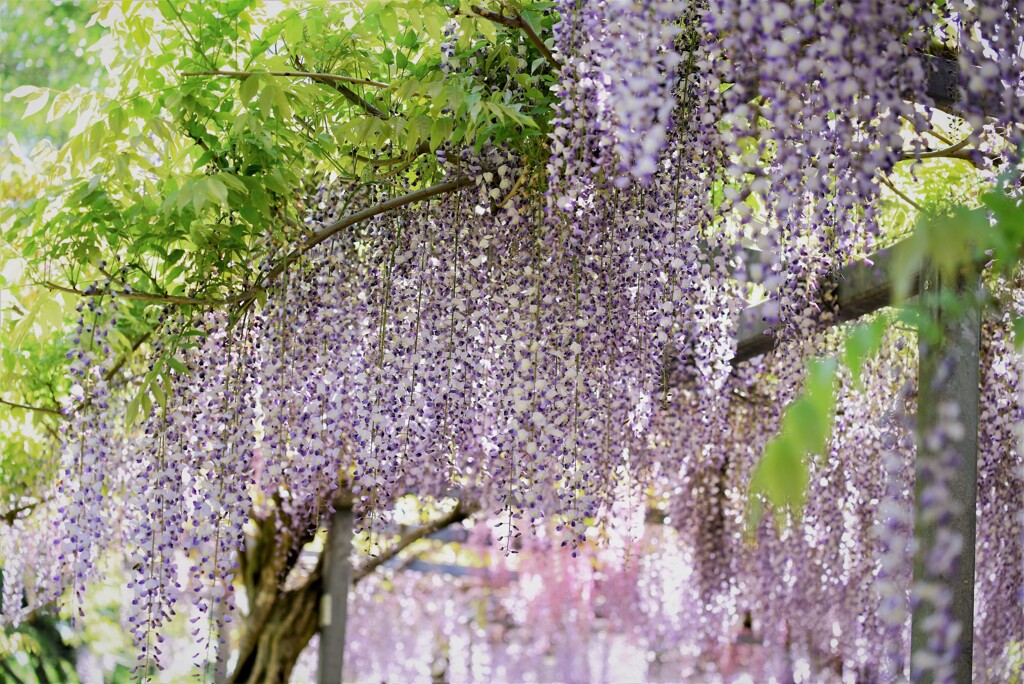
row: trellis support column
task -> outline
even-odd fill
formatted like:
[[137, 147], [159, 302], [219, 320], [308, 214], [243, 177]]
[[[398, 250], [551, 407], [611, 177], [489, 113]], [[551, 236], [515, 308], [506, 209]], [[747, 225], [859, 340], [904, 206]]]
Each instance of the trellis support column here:
[[318, 675], [318, 684], [341, 684], [343, 680], [343, 666], [349, 589], [352, 584], [352, 572], [351, 555], [353, 539], [353, 513], [350, 506], [338, 506], [331, 518], [324, 552], [324, 592], [321, 597]]
[[[914, 586], [950, 592], [952, 617], [959, 625], [952, 681], [958, 684], [969, 684], [972, 680], [975, 551], [979, 403], [980, 309], [976, 296], [966, 308], [954, 314], [939, 310], [941, 286], [964, 293], [975, 286], [944, 282], [936, 269], [922, 269], [920, 284], [921, 302], [941, 325], [942, 345], [929, 344], [922, 333], [919, 348], [918, 430], [921, 437], [915, 463], [915, 538], [919, 544], [914, 566]], [[923, 509], [922, 502], [933, 496], [927, 490], [940, 463], [951, 455], [950, 449], [954, 449], [957, 471], [949, 482], [952, 519], [938, 519]], [[912, 653], [925, 655], [937, 649], [929, 647], [930, 634], [926, 630], [935, 605], [916, 591], [912, 619]], [[939, 526], [950, 529], [962, 538], [962, 547], [951, 573], [933, 574], [941, 562], [929, 564], [926, 559], [943, 540], [939, 537]], [[933, 682], [933, 671], [919, 656], [912, 666], [915, 682]], [[962, 434], [950, 428], [954, 422], [962, 426]], [[943, 434], [945, 438], [934, 441], [927, 436]], [[950, 406], [956, 406], [956, 418], [949, 415]]]

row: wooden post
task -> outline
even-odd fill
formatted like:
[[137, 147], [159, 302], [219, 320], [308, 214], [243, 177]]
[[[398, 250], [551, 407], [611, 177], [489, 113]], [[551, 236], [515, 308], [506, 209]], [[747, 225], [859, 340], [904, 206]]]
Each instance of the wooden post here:
[[339, 506], [332, 515], [324, 552], [324, 592], [321, 597], [318, 684], [342, 684], [343, 672], [348, 593], [352, 583], [352, 572], [351, 557], [353, 534], [353, 514], [350, 506]]
[[[940, 311], [937, 303], [943, 282], [936, 269], [926, 268], [921, 273], [921, 301], [941, 325], [944, 343], [939, 347], [920, 341], [918, 412], [919, 445], [915, 465], [916, 484], [915, 537], [919, 545], [915, 555], [914, 585], [937, 583], [952, 591], [951, 613], [962, 629], [957, 637], [953, 679], [958, 684], [969, 684], [972, 679], [976, 508], [979, 403], [980, 313], [976, 300], [955, 316]], [[950, 494], [955, 512], [945, 524], [962, 537], [963, 546], [951, 577], [932, 576], [924, 560], [935, 544], [941, 521], [922, 516], [921, 502], [929, 479], [928, 471], [942, 456], [926, 437], [950, 418], [940, 415], [940, 406], [953, 404], [958, 408], [957, 420], [964, 429], [960, 439], [948, 439], [946, 447], [951, 443], [959, 460], [958, 472], [950, 483]], [[912, 653], [929, 650], [928, 636], [924, 628], [932, 609], [930, 601], [915, 601], [912, 619]], [[925, 667], [921, 673], [911, 662], [914, 682], [933, 682], [931, 675]], [[946, 283], [947, 290], [953, 289], [958, 283]]]

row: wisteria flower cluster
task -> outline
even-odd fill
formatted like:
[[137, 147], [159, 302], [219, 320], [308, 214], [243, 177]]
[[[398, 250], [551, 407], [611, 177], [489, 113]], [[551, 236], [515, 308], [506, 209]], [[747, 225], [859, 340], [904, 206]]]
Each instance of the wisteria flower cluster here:
[[[192, 609], [196, 637], [212, 650], [217, 630], [237, 611], [233, 577], [250, 515], [275, 524], [290, 541], [317, 527], [340, 500], [352, 499], [363, 528], [375, 525], [404, 495], [470, 500], [500, 524], [493, 549], [508, 554], [531, 528], [564, 550], [563, 603], [487, 600], [494, 627], [523, 619], [555, 632], [576, 618], [579, 634], [621, 617], [611, 610], [583, 615], [569, 595], [589, 591], [626, 615], [653, 650], [665, 653], [685, 638], [707, 650], [722, 649], [738, 630], [754, 635], [768, 655], [765, 672], [783, 671], [794, 653], [823, 673], [847, 672], [864, 681], [896, 681], [908, 671], [909, 508], [915, 444], [906, 419], [913, 410], [914, 346], [892, 337], [865, 375], [866, 391], [843, 375], [835, 429], [828, 451], [809, 464], [811, 491], [803, 516], [781, 531], [769, 522], [747, 529], [747, 489], [757, 460], [801, 383], [806, 355], [835, 352], [834, 293], [822, 287], [828, 275], [878, 241], [879, 177], [903, 157], [904, 138], [928, 131], [930, 121], [904, 94], [924, 89], [935, 11], [931, 2], [728, 0], [701, 2], [603, 0], [559, 3], [553, 43], [558, 69], [546, 167], [540, 174], [509, 145], [465, 150], [442, 146], [424, 166], [444, 179], [466, 179], [464, 190], [369, 219], [306, 252], [237, 320], [223, 310], [169, 323], [179, 345], [155, 355], [153, 369], [175, 367], [146, 386], [140, 421], [128, 434], [112, 416], [124, 403], [105, 377], [113, 361], [104, 335], [118, 324], [106, 298], [90, 299], [74, 332], [69, 367], [73, 401], [61, 439], [62, 477], [48, 534], [54, 592], [69, 585], [78, 602], [103, 553], [119, 544], [132, 570], [127, 620], [145, 666], [160, 660], [160, 631], [185, 601]], [[1021, 423], [1021, 376], [1006, 319], [987, 323], [982, 364], [985, 403], [979, 497], [978, 672], [1001, 672], [1024, 618], [1009, 608], [1021, 590], [1021, 453], [1013, 428]], [[993, 89], [1002, 94], [999, 125], [1022, 120], [1019, 46], [1022, 26], [985, 5], [946, 3], [964, 42], [965, 107]], [[667, 564], [644, 557], [602, 576], [570, 561], [590, 544], [592, 522], [611, 519], [623, 495], [660, 502], [677, 547], [660, 551]], [[328, 179], [306, 200], [306, 228], [315, 231], [412, 186], [407, 178], [383, 189]], [[751, 281], [769, 295], [774, 352], [734, 366], [736, 321]], [[27, 561], [33, 535], [23, 532], [4, 542], [6, 589], [44, 567]], [[942, 667], [954, 625], [935, 620], [935, 649], [918, 657]], [[947, 537], [928, 557], [940, 571], [957, 558], [956, 540]], [[553, 647], [566, 676], [587, 671], [564, 642]], [[953, 462], [934, 476], [937, 507], [953, 472]], [[517, 674], [510, 649], [494, 670]], [[525, 637], [518, 653], [549, 655]], [[459, 60], [449, 42], [444, 49], [445, 70]], [[294, 245], [277, 244], [272, 256], [290, 254]], [[634, 580], [650, 593], [627, 594]], [[930, 594], [940, 613], [948, 597]]]

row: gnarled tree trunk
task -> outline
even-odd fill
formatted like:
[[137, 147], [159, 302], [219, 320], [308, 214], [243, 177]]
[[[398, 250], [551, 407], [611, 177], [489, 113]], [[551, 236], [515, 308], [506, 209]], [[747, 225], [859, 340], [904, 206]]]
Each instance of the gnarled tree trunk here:
[[[287, 684], [299, 657], [319, 627], [319, 614], [321, 597], [324, 591], [324, 554], [301, 585], [283, 589], [284, 581], [297, 563], [302, 546], [313, 539], [313, 529], [300, 537], [292, 537], [271, 517], [257, 524], [257, 530], [245, 554], [241, 556], [238, 577], [244, 583], [250, 609], [241, 618], [241, 632], [238, 660], [226, 678], [227, 684]], [[460, 523], [478, 510], [476, 506], [459, 503], [448, 514], [402, 533], [388, 549], [371, 559], [352, 574], [352, 585], [356, 584], [392, 558], [413, 544], [451, 525]]]
[[244, 586], [248, 602], [248, 610], [241, 618], [238, 660], [225, 680], [230, 684], [256, 683], [265, 684], [287, 683], [299, 657], [318, 627], [319, 602], [322, 589], [322, 569], [320, 561], [301, 586], [285, 587], [285, 581], [299, 559], [302, 547], [314, 538], [315, 530], [308, 530], [304, 535], [296, 536], [288, 531], [291, 527], [270, 516], [257, 524], [256, 534], [250, 540], [245, 553], [241, 555], [238, 576]]
[[298, 589], [277, 592], [270, 600], [270, 609], [261, 622], [259, 630], [248, 643], [248, 648], [239, 655], [239, 659], [228, 681], [234, 684], [286, 684], [299, 657], [318, 628], [319, 601], [322, 589], [322, 579], [318, 570], [306, 585]]

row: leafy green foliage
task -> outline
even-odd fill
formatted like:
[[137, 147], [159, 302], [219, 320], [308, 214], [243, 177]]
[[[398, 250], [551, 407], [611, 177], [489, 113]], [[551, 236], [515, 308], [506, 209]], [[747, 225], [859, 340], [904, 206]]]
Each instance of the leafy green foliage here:
[[[942, 281], [948, 283], [971, 282], [984, 273], [987, 277], [999, 276], [1012, 279], [1024, 260], [1024, 200], [1013, 191], [1014, 171], [1005, 173], [997, 186], [981, 194], [979, 205], [971, 207], [962, 204], [924, 212], [919, 216], [915, 230], [894, 259], [891, 272], [895, 299], [903, 299], [911, 294], [917, 274], [930, 265], [937, 270]], [[967, 307], [976, 306], [976, 292], [971, 288], [958, 289], [946, 286], [927, 304], [955, 317]], [[924, 337], [935, 340], [938, 335], [938, 326], [917, 306], [912, 313]], [[1021, 322], [1018, 318], [1013, 325], [1020, 331]]]
[[[0, 0], [0, 129], [15, 136], [20, 143], [31, 146], [41, 138], [48, 138], [59, 144], [65, 140], [73, 124], [71, 120], [55, 120], [47, 106], [55, 94], [72, 87], [99, 88], [105, 81], [98, 54], [93, 48], [102, 35], [102, 27], [89, 23], [96, 6], [95, 0], [53, 0], [46, 2], [28, 2], [21, 0]], [[28, 107], [23, 121], [13, 98], [21, 87], [36, 86], [27, 100]], [[45, 122], [39, 113], [46, 113]]]
[[[60, 475], [55, 447], [63, 418], [58, 414], [68, 392], [66, 352], [80, 294], [95, 285], [142, 298], [118, 297], [117, 327], [107, 338], [123, 370], [113, 381], [128, 394], [125, 419], [129, 424], [164, 403], [173, 373], [184, 371], [178, 356], [200, 333], [165, 325], [168, 315], [187, 322], [206, 307], [169, 305], [168, 296], [212, 301], [255, 288], [265, 266], [307, 236], [303, 201], [327, 175], [352, 185], [374, 185], [382, 195], [402, 193], [441, 177], [433, 152], [504, 143], [540, 170], [548, 159], [543, 142], [553, 100], [551, 65], [521, 32], [471, 15], [470, 7], [435, 1], [356, 3], [302, 2], [291, 8], [252, 0], [209, 2], [110, 2], [76, 16], [75, 26], [87, 32], [84, 51], [97, 62], [64, 60], [58, 46], [66, 36], [58, 24], [52, 34], [32, 29], [53, 65], [49, 72], [5, 74], [3, 127], [34, 148], [0, 142], [0, 484], [0, 514], [10, 518], [30, 513]], [[45, 661], [49, 681], [76, 681], [70, 661], [53, 655], [64, 642], [44, 638], [30, 625], [3, 635], [13, 650], [0, 654], [1, 680], [32, 681]], [[93, 611], [77, 638], [115, 650], [123, 647], [111, 636], [116, 612]], [[551, 33], [543, 4], [522, 4], [518, 10], [539, 32]], [[25, 3], [26, 28], [44, 23], [45, 3]], [[454, 40], [453, 69], [442, 68], [441, 45]], [[127, 669], [118, 665], [111, 681], [130, 681]], [[4, 44], [13, 38], [4, 14]], [[3, 656], [28, 649], [29, 659]], [[231, 304], [233, 313], [244, 316], [245, 306]], [[455, 34], [444, 33], [449, 21], [455, 21]]]
[[72, 684], [80, 681], [75, 668], [75, 650], [67, 644], [62, 633], [70, 631], [67, 625], [50, 616], [40, 615], [34, 617], [16, 630], [4, 630], [0, 635], [0, 681], [28, 684], [45, 684], [49, 682], [64, 682]]
[[[31, 26], [49, 66], [34, 72], [37, 59], [27, 46], [4, 64], [8, 111], [21, 107], [26, 129], [47, 134], [41, 123], [67, 133], [49, 135], [59, 146], [39, 145], [29, 157], [17, 148], [0, 146], [0, 154], [17, 163], [17, 173], [3, 172], [4, 203], [0, 210], [0, 255], [5, 273], [17, 269], [17, 276], [0, 280], [0, 332], [6, 401], [54, 408], [62, 394], [62, 341], [76, 298], [55, 288], [82, 291], [95, 283], [140, 296], [120, 301], [118, 332], [111, 337], [117, 352], [130, 362], [135, 348], [156, 330], [169, 298], [186, 297], [213, 303], [257, 288], [261, 264], [273, 263], [284, 246], [298, 243], [306, 236], [302, 201], [327, 172], [350, 184], [371, 184], [395, 193], [440, 177], [433, 151], [504, 142], [541, 168], [547, 157], [542, 144], [553, 102], [551, 65], [522, 32], [475, 15], [469, 4], [424, 0], [348, 4], [320, 2], [289, 6], [245, 0], [215, 4], [161, 0], [153, 3], [105, 3], [94, 9], [85, 3], [1, 5], [13, 23], [5, 25], [4, 40], [13, 44]], [[188, 340], [171, 340], [153, 366], [135, 370], [137, 390], [129, 414], [158, 401], [177, 348]], [[551, 31], [545, 3], [521, 3], [516, 10], [540, 32]], [[68, 29], [97, 64], [65, 59], [59, 45]], [[198, 309], [187, 305], [177, 307], [187, 320]], [[442, 44], [451, 41], [454, 53], [442, 57]], [[53, 416], [33, 417], [53, 427]], [[40, 35], [38, 23], [54, 30]]]

